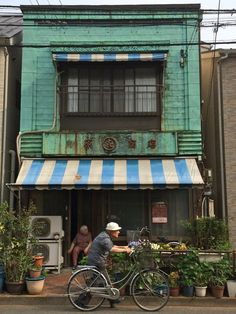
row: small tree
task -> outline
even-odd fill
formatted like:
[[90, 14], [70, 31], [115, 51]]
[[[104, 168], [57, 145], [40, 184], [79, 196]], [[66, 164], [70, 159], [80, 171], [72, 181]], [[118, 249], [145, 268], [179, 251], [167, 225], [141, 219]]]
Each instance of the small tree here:
[[32, 263], [31, 245], [28, 244], [35, 242], [32, 231], [30, 221], [30, 216], [34, 214], [36, 210], [34, 205], [31, 203], [29, 209], [23, 209], [18, 216], [13, 212], [9, 211], [7, 203], [0, 204], [0, 261], [3, 265], [5, 270], [6, 277], [6, 281], [18, 282], [23, 280], [28, 269]]

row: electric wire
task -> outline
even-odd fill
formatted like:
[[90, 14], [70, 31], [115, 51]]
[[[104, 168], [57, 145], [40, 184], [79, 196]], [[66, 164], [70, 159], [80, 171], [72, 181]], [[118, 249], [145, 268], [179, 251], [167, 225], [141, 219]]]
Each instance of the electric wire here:
[[[214, 47], [213, 49], [212, 66], [211, 75], [210, 77], [209, 88], [207, 88], [208, 94], [207, 93], [206, 104], [206, 119], [204, 120], [208, 121], [209, 112], [210, 112], [209, 108], [210, 108], [213, 91], [213, 83], [215, 72], [215, 66], [216, 54], [217, 36], [219, 28], [219, 20], [220, 12], [221, 0], [218, 0], [218, 11], [216, 25], [215, 30], [214, 28], [215, 36], [213, 46]], [[203, 131], [203, 145], [204, 145], [206, 138], [206, 136]], [[205, 128], [205, 132], [207, 133], [208, 132], [208, 128]]]

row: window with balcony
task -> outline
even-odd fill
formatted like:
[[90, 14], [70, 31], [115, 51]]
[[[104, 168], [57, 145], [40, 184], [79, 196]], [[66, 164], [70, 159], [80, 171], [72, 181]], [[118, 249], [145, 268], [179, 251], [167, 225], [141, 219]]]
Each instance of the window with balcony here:
[[[150, 116], [155, 117], [156, 120], [160, 118], [163, 86], [162, 83], [162, 64], [158, 62], [116, 62], [94, 63], [82, 63], [74, 65], [63, 65], [61, 79], [61, 83], [59, 87], [61, 109], [61, 120], [67, 120], [71, 117], [88, 117], [119, 117], [119, 116], [132, 118], [133, 117]], [[139, 125], [138, 120], [135, 124]], [[99, 126], [98, 118], [97, 122]]]

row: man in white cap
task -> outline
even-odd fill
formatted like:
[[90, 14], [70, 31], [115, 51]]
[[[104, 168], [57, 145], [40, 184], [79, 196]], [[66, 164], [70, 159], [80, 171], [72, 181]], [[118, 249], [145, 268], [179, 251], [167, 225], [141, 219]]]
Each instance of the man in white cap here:
[[[118, 246], [113, 244], [112, 239], [113, 238], [118, 238], [120, 231], [121, 227], [115, 222], [109, 222], [106, 227], [106, 230], [101, 232], [93, 241], [88, 254], [88, 264], [94, 266], [95, 266], [109, 278], [107, 274], [106, 267], [106, 261], [108, 256], [110, 252], [121, 253], [121, 252], [130, 253], [131, 249], [127, 246]], [[114, 302], [110, 301], [111, 307], [114, 307]]]

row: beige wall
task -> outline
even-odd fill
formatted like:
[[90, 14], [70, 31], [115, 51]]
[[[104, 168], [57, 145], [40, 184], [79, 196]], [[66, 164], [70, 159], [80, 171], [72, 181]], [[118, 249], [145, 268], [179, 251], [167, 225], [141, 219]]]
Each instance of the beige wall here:
[[229, 231], [231, 241], [234, 243], [234, 248], [236, 248], [236, 55], [234, 56], [230, 56], [222, 62], [222, 89], [223, 109], [224, 139], [225, 170], [226, 190], [228, 215]]
[[[206, 52], [202, 53], [202, 95], [204, 102], [202, 110], [205, 153], [206, 156], [205, 165], [213, 170], [213, 198], [215, 201], [216, 213], [218, 217], [224, 216], [224, 198], [225, 200], [225, 213], [228, 220], [229, 230], [229, 239], [235, 250], [236, 248], [236, 51], [221, 50], [215, 53], [211, 52]], [[222, 158], [221, 160], [220, 148], [221, 144], [220, 139], [221, 129], [222, 131]], [[222, 120], [219, 118], [222, 113]], [[227, 58], [224, 57], [226, 54]]]

